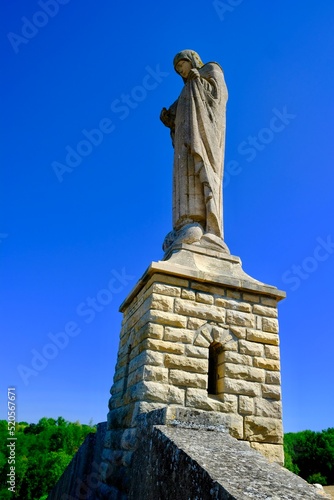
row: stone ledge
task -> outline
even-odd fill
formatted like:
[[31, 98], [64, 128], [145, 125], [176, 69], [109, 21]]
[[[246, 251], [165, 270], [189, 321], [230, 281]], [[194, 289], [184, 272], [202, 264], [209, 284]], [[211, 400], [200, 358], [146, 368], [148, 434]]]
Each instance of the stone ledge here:
[[182, 286], [176, 282], [186, 283], [190, 280], [202, 283], [208, 283], [212, 286], [216, 285], [229, 288], [255, 293], [279, 300], [284, 299], [287, 294], [273, 286], [263, 283], [253, 278], [244, 272], [241, 266], [241, 262], [239, 257], [233, 256], [227, 254], [201, 249], [195, 246], [187, 245], [182, 245], [177, 252], [168, 255], [169, 259], [151, 263], [150, 265], [128, 296], [123, 302], [119, 308], [122, 313], [146, 284], [153, 281], [150, 279], [156, 274], [160, 275], [158, 280], [163, 282], [164, 276], [169, 285]]

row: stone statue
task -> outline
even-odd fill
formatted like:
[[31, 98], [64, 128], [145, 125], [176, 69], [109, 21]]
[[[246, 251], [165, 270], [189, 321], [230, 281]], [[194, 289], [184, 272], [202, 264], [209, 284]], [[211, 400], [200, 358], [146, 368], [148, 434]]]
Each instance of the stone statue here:
[[163, 247], [166, 251], [174, 242], [199, 244], [205, 246], [217, 247], [221, 250], [228, 251], [223, 239], [222, 208], [222, 184], [225, 141], [225, 133], [227, 90], [222, 69], [216, 62], [203, 64], [198, 54], [191, 50], [184, 50], [176, 55], [173, 62], [175, 70], [182, 78], [185, 84], [178, 99], [168, 109], [163, 108], [159, 119], [171, 130], [172, 141], [174, 148], [173, 196], [173, 231], [167, 235]]

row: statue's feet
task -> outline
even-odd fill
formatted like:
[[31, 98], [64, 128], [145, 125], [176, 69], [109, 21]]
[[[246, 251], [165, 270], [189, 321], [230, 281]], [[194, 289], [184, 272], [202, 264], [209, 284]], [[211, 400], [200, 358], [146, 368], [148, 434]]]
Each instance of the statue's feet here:
[[185, 243], [191, 245], [189, 244], [199, 243], [204, 233], [202, 226], [198, 223], [190, 223], [182, 227], [179, 231], [174, 230], [167, 234], [164, 241], [163, 246], [163, 250], [166, 252], [172, 245], [177, 244]]
[[231, 254], [224, 240], [212, 233], [205, 232], [199, 223], [190, 223], [182, 227], [179, 231], [174, 230], [167, 234], [163, 244], [163, 249], [166, 253], [172, 246], [179, 244], [185, 244], [198, 246], [219, 252]]

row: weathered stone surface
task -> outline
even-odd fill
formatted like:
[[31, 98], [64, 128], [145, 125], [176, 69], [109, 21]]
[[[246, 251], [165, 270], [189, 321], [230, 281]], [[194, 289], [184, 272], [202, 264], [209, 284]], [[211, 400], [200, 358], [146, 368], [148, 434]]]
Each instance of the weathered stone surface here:
[[270, 385], [264, 385], [263, 383], [262, 388], [262, 395], [265, 399], [266, 398], [277, 400], [280, 400], [281, 398], [281, 390], [280, 386]]
[[252, 415], [254, 412], [254, 399], [256, 398], [252, 398], [247, 396], [242, 396], [240, 395], [238, 399], [239, 399], [239, 413], [243, 415]]
[[281, 384], [281, 380], [280, 373], [278, 372], [272, 372], [270, 371], [266, 373], [265, 383], [268, 384], [272, 384], [279, 385]]
[[[237, 441], [226, 433], [179, 427], [156, 426], [145, 442], [145, 446], [137, 452], [137, 460], [132, 480], [132, 486], [129, 500], [137, 500], [143, 498], [147, 500], [165, 500], [169, 499], [186, 500], [192, 499], [213, 500], [233, 499], [238, 500], [317, 500], [321, 498], [314, 487], [290, 472], [276, 464], [271, 464], [259, 453], [242, 442]], [[251, 443], [264, 453], [282, 459], [281, 445]], [[141, 472], [146, 470], [145, 479]]]
[[205, 319], [206, 321], [213, 320], [211, 321], [223, 322], [225, 318], [225, 310], [212, 305], [210, 305], [195, 303], [181, 299], [175, 299], [175, 312], [182, 315], [187, 316], [191, 316], [200, 319]]
[[258, 295], [245, 292], [242, 295], [244, 301], [246, 302], [259, 303], [260, 301], [260, 296], [258, 296]]
[[260, 384], [253, 382], [231, 379], [224, 379], [224, 392], [238, 395], [259, 396], [261, 395], [261, 388]]
[[279, 371], [280, 368], [280, 364], [278, 360], [271, 359], [265, 358], [261, 358], [255, 357], [253, 363], [255, 367], [262, 368], [268, 370]]
[[255, 342], [251, 342], [244, 340], [240, 340], [239, 343], [239, 350], [241, 354], [245, 354], [253, 356], [259, 356], [263, 357], [264, 353], [264, 346], [261, 344]]
[[283, 436], [281, 420], [272, 418], [268, 418], [256, 416], [246, 416], [244, 425], [245, 429], [245, 439], [249, 441], [263, 442], [268, 443], [277, 443], [282, 444], [283, 440]]
[[194, 291], [186, 289], [182, 289], [181, 296], [181, 298], [189, 300], [195, 301], [196, 295]]
[[207, 294], [199, 292], [197, 292], [196, 295], [196, 301], [200, 303], [209, 304], [213, 304], [214, 302], [214, 298], [211, 294]]
[[264, 456], [268, 459], [268, 461], [272, 463], [273, 462], [283, 465], [284, 461], [284, 451], [282, 445], [278, 444], [271, 444], [265, 443], [251, 442], [250, 444], [251, 448], [252, 448], [258, 451]]
[[181, 295], [181, 291], [180, 287], [176, 286], [169, 285], [164, 283], [154, 283], [153, 286], [153, 292], [158, 294], [165, 295], [172, 297], [178, 297]]
[[[184, 317], [177, 314], [154, 310], [155, 311], [150, 311], [149, 320], [155, 322], [159, 324], [172, 326], [177, 327], [185, 328], [187, 323], [187, 318]], [[176, 299], [174, 300], [178, 300], [180, 299]]]
[[162, 366], [163, 365], [163, 361], [164, 359], [163, 354], [160, 353], [155, 351], [145, 350], [135, 358], [130, 361], [129, 368], [129, 373], [130, 373], [135, 370], [141, 366], [145, 364], [146, 365]]
[[277, 319], [273, 319], [264, 317], [262, 320], [262, 327], [265, 332], [274, 333], [278, 333], [278, 323]]
[[182, 369], [186, 371], [201, 373], [208, 373], [208, 360], [201, 359], [195, 358], [190, 358], [185, 356], [168, 354], [165, 357], [165, 367], [169, 368]]
[[278, 346], [266, 345], [264, 347], [264, 351], [265, 357], [278, 360], [280, 359], [280, 355], [279, 348]]
[[206, 323], [206, 321], [205, 319], [191, 318], [192, 317], [188, 318], [187, 328], [191, 330], [196, 330], [202, 326]]
[[250, 313], [252, 310], [252, 305], [244, 302], [240, 302], [232, 300], [229, 300], [225, 298], [217, 298], [215, 302], [215, 305], [229, 309], [235, 310], [237, 311], [246, 312]]
[[238, 291], [227, 289], [226, 294], [226, 296], [234, 299], [240, 299], [241, 297], [241, 293]]
[[165, 296], [167, 295], [152, 294], [151, 298], [151, 302], [150, 305], [151, 309], [155, 309], [168, 312], [172, 312], [173, 311], [174, 301], [173, 297]]
[[255, 412], [254, 412], [256, 416], [267, 417], [269, 418], [280, 419], [282, 418], [282, 405], [280, 401], [269, 400], [262, 398], [254, 398]]
[[152, 339], [146, 339], [143, 344], [144, 344], [143, 348], [153, 351], [157, 351], [169, 353], [179, 354], [183, 354], [184, 352], [184, 346], [182, 343], [176, 342], [171, 342], [162, 340]]
[[253, 313], [273, 318], [277, 318], [278, 313], [276, 308], [255, 304], [253, 307]]
[[279, 338], [277, 334], [274, 334], [260, 331], [260, 330], [247, 329], [247, 340], [256, 342], [278, 346], [279, 344]]
[[254, 316], [248, 313], [239, 312], [239, 311], [228, 310], [226, 313], [226, 323], [230, 325], [233, 325], [245, 327], [249, 327], [253, 328], [255, 325], [255, 321]]
[[264, 306], [275, 307], [277, 306], [277, 300], [273, 298], [267, 297], [262, 296], [261, 299], [261, 304], [266, 305]]
[[226, 363], [222, 366], [224, 366], [224, 375], [231, 378], [251, 381], [256, 382], [265, 382], [265, 371], [260, 369], [242, 365], [238, 364]]
[[193, 341], [194, 336], [194, 332], [188, 329], [176, 328], [165, 326], [164, 340], [173, 342], [192, 343]]
[[187, 345], [185, 347], [185, 355], [191, 357], [202, 358], [207, 359], [208, 357], [208, 349], [206, 348], [201, 347], [197, 346]]
[[162, 402], [168, 404], [177, 404], [184, 405], [185, 394], [184, 390], [178, 388], [174, 386], [165, 384], [161, 384], [156, 382], [146, 381], [142, 381], [128, 389], [129, 397], [128, 395], [130, 401], [134, 401], [145, 400], [151, 402]]
[[208, 381], [207, 380], [207, 376], [201, 374], [188, 372], [181, 370], [175, 370], [171, 369], [169, 373], [169, 379], [172, 384], [179, 386], [184, 386], [189, 387], [206, 389]]
[[224, 354], [224, 361], [226, 362], [244, 365], [248, 366], [252, 366], [253, 362], [253, 358], [250, 356], [244, 354], [240, 354], [236, 352], [226, 351]]
[[243, 327], [230, 326], [230, 332], [234, 335], [239, 339], [245, 339], [246, 337], [246, 329], [247, 328]]

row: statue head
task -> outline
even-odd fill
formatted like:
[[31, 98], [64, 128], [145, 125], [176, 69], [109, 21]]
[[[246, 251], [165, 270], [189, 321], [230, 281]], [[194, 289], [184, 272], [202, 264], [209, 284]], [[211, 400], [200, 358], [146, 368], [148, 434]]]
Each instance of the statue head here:
[[[174, 58], [173, 63], [175, 71], [182, 76], [183, 80], [186, 81], [188, 75], [191, 68], [199, 69], [203, 66], [203, 62], [201, 61], [200, 57], [195, 51], [191, 50], [183, 50], [177, 54]], [[183, 64], [187, 62], [189, 64]]]

